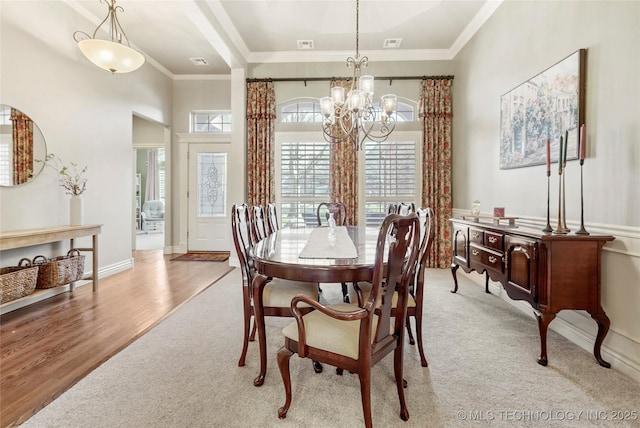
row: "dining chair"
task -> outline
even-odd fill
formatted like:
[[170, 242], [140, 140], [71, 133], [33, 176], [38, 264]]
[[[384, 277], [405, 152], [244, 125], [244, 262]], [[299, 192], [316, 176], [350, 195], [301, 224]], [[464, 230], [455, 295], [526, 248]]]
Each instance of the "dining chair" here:
[[[313, 282], [304, 282], [294, 281], [277, 278], [264, 278], [259, 287], [259, 295], [257, 299], [253, 284], [256, 274], [250, 253], [252, 245], [250, 218], [250, 209], [245, 203], [234, 205], [232, 209], [232, 233], [235, 247], [238, 257], [242, 274], [243, 312], [244, 323], [243, 334], [243, 346], [238, 365], [244, 367], [249, 341], [253, 341], [251, 330], [252, 317], [254, 326], [260, 322], [264, 328], [264, 316], [292, 317], [290, 303], [292, 298], [297, 295], [305, 295], [311, 299], [318, 300], [318, 284]], [[261, 337], [260, 350], [261, 363], [265, 362], [266, 367], [266, 340]], [[262, 385], [265, 376], [261, 375], [253, 382], [257, 386]], [[256, 305], [261, 305], [261, 316], [256, 316]], [[312, 311], [312, 307], [308, 306], [299, 308], [303, 312]]]
[[277, 215], [277, 209], [275, 203], [267, 203], [267, 223], [269, 227], [270, 233], [276, 232], [280, 228]]
[[[331, 203], [329, 202], [321, 202], [316, 209], [317, 225], [320, 226], [326, 226], [331, 213], [333, 213], [336, 225], [341, 226], [346, 225], [347, 211], [346, 205], [340, 202]], [[342, 287], [343, 300], [345, 303], [349, 303], [349, 296], [348, 285], [345, 283], [341, 283]]]
[[[410, 272], [402, 269], [408, 254], [408, 263], [413, 263], [418, 255], [419, 244], [413, 235], [419, 232], [417, 215], [408, 216], [390, 215], [384, 219], [378, 235], [371, 293], [362, 307], [342, 303], [326, 306], [306, 296], [296, 296], [291, 302], [291, 307], [296, 320], [282, 330], [285, 337], [284, 346], [278, 351], [277, 358], [285, 389], [285, 403], [278, 411], [279, 418], [285, 418], [291, 404], [292, 396], [290, 369], [290, 359], [295, 352], [302, 358], [310, 358], [359, 375], [365, 427], [372, 427], [371, 404], [371, 374], [373, 366], [393, 351], [394, 355], [394, 371], [397, 391], [400, 403], [400, 418], [406, 421], [409, 417], [404, 394], [403, 364], [404, 322], [407, 304], [407, 288]], [[397, 317], [392, 321], [391, 300], [397, 292]], [[314, 307], [315, 311], [304, 313], [307, 306]], [[396, 288], [396, 278], [401, 278]], [[395, 279], [389, 282], [386, 277]], [[389, 239], [389, 233], [394, 239]]]
[[404, 215], [408, 215], [408, 214], [416, 212], [415, 206], [414, 202], [408, 203], [400, 202], [402, 203], [393, 203], [389, 204], [387, 214], [394, 213]]
[[265, 217], [265, 211], [262, 205], [253, 205], [250, 210], [250, 223], [251, 237], [253, 244], [254, 244], [265, 238], [270, 232], [267, 227], [267, 223]]
[[[419, 255], [410, 272], [408, 304], [406, 322], [406, 326], [410, 344], [414, 346], [416, 342], [411, 330], [411, 318], [415, 319], [416, 336], [421, 363], [422, 367], [427, 367], [428, 363], [424, 351], [422, 331], [424, 288], [424, 282], [426, 263], [430, 254], [435, 232], [433, 224], [434, 220], [434, 211], [429, 207], [417, 209], [416, 213], [419, 219], [420, 233], [419, 238], [420, 244]], [[349, 290], [351, 302], [357, 302], [358, 306], [362, 306], [366, 302], [371, 291], [372, 285], [367, 282], [358, 282], [353, 288]], [[396, 307], [397, 296], [392, 303], [392, 317], [397, 312]]]
[[321, 202], [317, 207], [316, 212], [317, 222], [318, 226], [324, 226], [328, 225], [328, 220], [331, 212], [334, 214], [334, 218], [336, 222], [336, 225], [341, 226], [346, 224], [347, 214], [347, 208], [345, 204], [340, 202], [331, 203], [329, 202]]

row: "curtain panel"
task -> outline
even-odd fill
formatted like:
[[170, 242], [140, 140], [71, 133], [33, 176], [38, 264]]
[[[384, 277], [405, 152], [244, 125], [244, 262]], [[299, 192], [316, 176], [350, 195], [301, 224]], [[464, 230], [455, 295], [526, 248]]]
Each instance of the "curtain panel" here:
[[147, 177], [145, 193], [145, 202], [153, 200], [160, 200], [160, 179], [158, 163], [158, 149], [149, 149], [147, 157]]
[[[331, 152], [330, 165], [330, 194], [331, 202], [342, 202], [347, 208], [347, 213], [346, 224], [351, 225], [357, 225], [358, 213], [358, 158], [356, 150], [354, 146], [349, 139], [339, 143], [332, 143], [330, 148]], [[331, 81], [331, 87], [340, 86], [345, 88], [345, 94], [350, 89], [350, 80]], [[335, 124], [332, 131], [333, 135], [339, 135], [346, 137], [341, 129], [339, 125]]]
[[25, 183], [32, 177], [34, 166], [33, 139], [33, 122], [27, 115], [17, 110], [12, 108], [11, 111], [13, 146], [13, 184], [17, 185]]
[[247, 184], [248, 204], [265, 206], [275, 200], [274, 189], [274, 150], [276, 111], [275, 92], [273, 82], [269, 81], [259, 81], [257, 82], [247, 82], [247, 109], [246, 113], [247, 127]]
[[420, 115], [422, 127], [423, 182], [422, 197], [422, 205], [431, 207], [435, 214], [434, 224], [435, 236], [427, 267], [440, 268], [446, 268], [450, 266], [452, 254], [451, 243], [451, 228], [448, 220], [452, 214], [451, 177], [452, 114], [451, 97], [452, 79], [424, 79], [421, 84], [420, 105]]

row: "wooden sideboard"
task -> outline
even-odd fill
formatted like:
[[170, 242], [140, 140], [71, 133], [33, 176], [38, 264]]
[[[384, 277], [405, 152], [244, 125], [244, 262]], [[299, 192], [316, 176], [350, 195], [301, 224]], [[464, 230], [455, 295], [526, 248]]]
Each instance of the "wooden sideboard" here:
[[[88, 279], [92, 280], [93, 286], [93, 291], [97, 291], [98, 287], [98, 236], [101, 231], [102, 225], [79, 225], [77, 226], [57, 226], [45, 228], [18, 230], [14, 231], [0, 232], [0, 251], [69, 240], [70, 243], [69, 248], [75, 248], [83, 252], [92, 252], [92, 276], [84, 279]], [[74, 240], [78, 237], [92, 236], [92, 243], [91, 247], [81, 248], [75, 246]], [[72, 292], [75, 284], [71, 283], [69, 288]], [[8, 302], [4, 305], [10, 305], [15, 302]]]
[[486, 275], [485, 291], [489, 292], [488, 285], [489, 279], [501, 283], [510, 299], [527, 301], [533, 308], [538, 321], [541, 344], [541, 353], [537, 363], [544, 365], [548, 364], [546, 340], [548, 326], [560, 310], [586, 310], [599, 325], [594, 347], [594, 356], [601, 365], [608, 368], [610, 364], [602, 359], [600, 349], [610, 325], [610, 321], [601, 305], [601, 248], [615, 237], [605, 235], [561, 235], [547, 234], [531, 229], [474, 222], [460, 219], [450, 219], [452, 226], [453, 261], [451, 267], [454, 283], [453, 293], [458, 291], [457, 269], [461, 268], [468, 273], [475, 271]]

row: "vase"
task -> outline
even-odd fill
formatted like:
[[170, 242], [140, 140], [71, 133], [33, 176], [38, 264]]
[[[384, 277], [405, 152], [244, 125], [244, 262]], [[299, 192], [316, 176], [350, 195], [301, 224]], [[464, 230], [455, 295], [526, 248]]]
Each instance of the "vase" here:
[[73, 195], [70, 200], [70, 225], [74, 226], [75, 225], [83, 225], [83, 198], [79, 195]]

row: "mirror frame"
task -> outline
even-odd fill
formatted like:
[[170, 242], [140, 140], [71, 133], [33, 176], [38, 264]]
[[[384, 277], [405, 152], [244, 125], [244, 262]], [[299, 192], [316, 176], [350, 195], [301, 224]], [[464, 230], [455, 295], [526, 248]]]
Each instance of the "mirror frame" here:
[[[17, 187], [31, 182], [41, 173], [45, 166], [45, 161], [47, 154], [47, 145], [43, 133], [36, 123], [27, 115], [21, 110], [6, 104], [0, 104], [0, 113], [2, 113], [2, 120], [0, 123], [0, 146], [9, 146], [7, 153], [7, 158], [5, 162], [0, 158], [0, 187]], [[14, 176], [12, 157], [10, 156], [11, 150], [15, 150], [15, 145], [13, 127], [14, 125], [10, 115], [12, 110], [25, 116], [30, 122], [32, 129], [32, 166], [30, 175], [23, 183], [13, 184]], [[4, 167], [8, 167], [8, 171], [3, 171]], [[2, 182], [8, 179], [10, 183]]]

